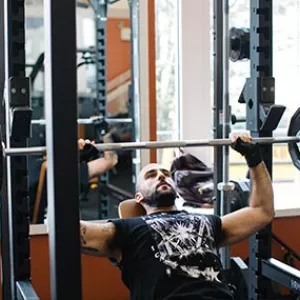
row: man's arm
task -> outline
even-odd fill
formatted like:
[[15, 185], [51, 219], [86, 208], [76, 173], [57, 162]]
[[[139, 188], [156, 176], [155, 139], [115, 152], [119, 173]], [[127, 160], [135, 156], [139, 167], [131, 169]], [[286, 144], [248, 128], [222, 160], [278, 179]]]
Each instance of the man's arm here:
[[246, 133], [245, 133], [241, 135], [232, 135], [232, 148], [243, 156], [245, 157], [248, 166], [250, 170], [250, 174], [252, 181], [252, 188], [249, 200], [249, 207], [241, 209], [235, 212], [229, 214], [222, 217], [222, 234], [221, 245], [228, 245], [236, 243], [249, 237], [264, 227], [271, 222], [275, 215], [274, 206], [274, 199], [272, 182], [267, 169], [262, 159], [260, 152], [259, 145], [252, 143], [252, 137]]
[[116, 234], [116, 228], [113, 223], [106, 222], [104, 223], [96, 223], [92, 222], [80, 221], [80, 228], [81, 248], [83, 253], [90, 255], [111, 257], [119, 260], [121, 251], [117, 249], [114, 242]]
[[[114, 151], [104, 151], [104, 156], [95, 160], [88, 162], [89, 178], [92, 178], [100, 175], [108, 171], [114, 167], [118, 162], [118, 156], [116, 152]], [[109, 133], [104, 136], [103, 137], [103, 142], [106, 143], [113, 143], [110, 133]]]
[[271, 179], [263, 161], [255, 167], [250, 169], [250, 173], [252, 181], [252, 189], [249, 201], [249, 207], [244, 208], [229, 214], [222, 217], [222, 232], [223, 236], [221, 246], [233, 244], [248, 238], [271, 222], [275, 215], [274, 204], [274, 199], [272, 183]]
[[[118, 156], [116, 152], [114, 151], [105, 151], [103, 157], [93, 160], [92, 160], [87, 163], [88, 167], [88, 174], [89, 178], [97, 177], [98, 176], [108, 171], [114, 167], [118, 162]], [[93, 144], [95, 143], [88, 140], [79, 139], [78, 143], [79, 147], [79, 150], [82, 150], [85, 145], [88, 144]], [[103, 137], [103, 142], [106, 143], [113, 143], [110, 132], [104, 136]]]

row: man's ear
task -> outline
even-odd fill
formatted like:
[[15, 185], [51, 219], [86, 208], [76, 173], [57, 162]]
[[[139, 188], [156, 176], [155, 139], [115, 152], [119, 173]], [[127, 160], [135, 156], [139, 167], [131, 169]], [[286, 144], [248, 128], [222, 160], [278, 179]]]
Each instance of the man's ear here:
[[141, 203], [142, 202], [144, 198], [142, 194], [139, 192], [137, 192], [135, 196], [135, 199], [137, 203]]

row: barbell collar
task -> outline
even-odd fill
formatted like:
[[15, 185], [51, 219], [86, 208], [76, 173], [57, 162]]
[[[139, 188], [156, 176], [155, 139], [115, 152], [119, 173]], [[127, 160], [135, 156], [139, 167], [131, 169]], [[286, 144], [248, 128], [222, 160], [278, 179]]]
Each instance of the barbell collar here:
[[[115, 143], [95, 144], [94, 146], [100, 151], [110, 151], [127, 150], [150, 149], [173, 148], [195, 147], [216, 146], [222, 146], [226, 145], [230, 146], [232, 143], [231, 139], [215, 139], [211, 140], [194, 140], [172, 141], [166, 141], [158, 142], [160, 141], [137, 142]], [[41, 154], [45, 153], [48, 149], [44, 146], [40, 147], [18, 148], [13, 148], [5, 149], [4, 154], [7, 156], [30, 155]], [[256, 143], [262, 144], [285, 143], [295, 143], [300, 142], [300, 137], [280, 137], [278, 138], [253, 138], [252, 141]]]
[[232, 182], [221, 182], [217, 184], [217, 187], [219, 191], [228, 192], [233, 191], [235, 188], [235, 184]]

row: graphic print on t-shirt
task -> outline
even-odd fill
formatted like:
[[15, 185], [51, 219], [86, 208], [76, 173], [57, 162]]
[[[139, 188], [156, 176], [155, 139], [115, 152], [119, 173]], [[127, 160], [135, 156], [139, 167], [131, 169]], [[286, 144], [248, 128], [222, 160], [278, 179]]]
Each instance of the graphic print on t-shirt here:
[[145, 216], [144, 219], [150, 230], [155, 243], [152, 247], [155, 257], [165, 264], [169, 273], [173, 272], [190, 277], [203, 279], [213, 281], [219, 281], [217, 277], [220, 272], [221, 265], [217, 255], [211, 221], [206, 216], [181, 213], [176, 215], [166, 214], [162, 214], [158, 217], [154, 215]]

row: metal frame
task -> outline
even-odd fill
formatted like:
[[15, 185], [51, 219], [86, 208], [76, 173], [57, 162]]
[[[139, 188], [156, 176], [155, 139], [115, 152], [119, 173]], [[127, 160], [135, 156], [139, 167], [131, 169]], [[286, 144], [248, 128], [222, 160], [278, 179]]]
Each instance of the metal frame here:
[[[274, 78], [272, 78], [273, 68], [273, 13], [272, 9], [273, 1], [250, 0], [250, 29], [250, 61], [251, 77], [247, 79], [245, 91], [246, 111], [246, 126], [253, 137], [271, 137], [274, 132], [270, 131], [262, 130], [261, 122], [264, 122], [264, 116], [260, 113], [275, 103], [274, 98]], [[249, 280], [248, 299], [259, 299], [264, 298], [271, 294], [272, 289], [271, 282], [262, 276], [261, 271], [261, 260], [266, 259], [271, 257], [271, 253], [272, 230], [271, 224], [250, 238], [249, 265]], [[265, 145], [261, 147], [262, 157], [272, 178], [272, 170], [273, 160], [272, 145]], [[263, 87], [269, 87], [263, 93]]]
[[[273, 1], [254, 0], [250, 0], [250, 13], [251, 17], [250, 32], [250, 61], [251, 77], [247, 79], [241, 96], [238, 102], [246, 103], [246, 126], [254, 138], [272, 138], [274, 129], [276, 128], [285, 109], [285, 106], [275, 105], [275, 80], [273, 77]], [[249, 265], [248, 299], [255, 300], [262, 299], [266, 299], [273, 296], [272, 281], [275, 281], [286, 286], [290, 289], [299, 293], [300, 289], [300, 271], [272, 258], [271, 245], [272, 247], [272, 225], [270, 224], [250, 238]], [[273, 159], [272, 144], [267, 145], [261, 145], [261, 149], [262, 157], [272, 178]]]
[[0, 99], [2, 103], [2, 99], [4, 91], [5, 73], [5, 52], [4, 47], [5, 49], [4, 40], [4, 0], [0, 0]]
[[49, 241], [51, 274], [51, 299], [81, 299], [82, 295], [81, 278], [81, 262], [79, 226], [79, 178], [77, 140], [77, 100], [77, 83], [76, 60], [76, 3], [72, 0], [44, 0], [45, 22], [45, 102], [47, 157], [48, 162], [47, 169], [48, 211]]
[[263, 276], [282, 285], [299, 294], [300, 292], [300, 271], [275, 259], [271, 258], [266, 260], [262, 260], [261, 271]]
[[[97, 76], [96, 81], [96, 97], [98, 104], [98, 108], [99, 114], [105, 118], [107, 114], [106, 101], [107, 103], [107, 74], [106, 70], [107, 66], [106, 59], [106, 36], [107, 6], [108, 4], [106, 0], [103, 2], [98, 0], [94, 5], [96, 12], [96, 45], [95, 49], [96, 59], [96, 72]], [[99, 192], [101, 193], [101, 197], [99, 197], [98, 215], [99, 219], [103, 219], [108, 217], [109, 211], [109, 198], [106, 194], [102, 192], [102, 187], [109, 183], [109, 173], [103, 173], [100, 178], [100, 183], [98, 186]], [[101, 139], [101, 132], [98, 132], [99, 136], [98, 139], [99, 143]]]
[[[131, 105], [131, 116], [133, 120], [132, 127], [132, 141], [137, 142], [141, 141], [140, 140], [140, 83], [139, 79], [140, 75], [140, 13], [139, 6], [140, 8], [139, 0], [128, 0], [130, 12], [131, 41], [131, 84], [129, 88], [129, 97]], [[140, 151], [134, 151], [132, 154], [132, 178], [134, 193], [136, 181], [136, 177], [139, 172], [141, 168], [141, 155]]]
[[[223, 8], [222, 1], [218, 0], [214, 0], [214, 65], [214, 105], [213, 109], [214, 119], [214, 139], [219, 139], [223, 137], [222, 117], [223, 109], [223, 64], [224, 66], [223, 55], [224, 44], [223, 35]], [[220, 206], [221, 192], [217, 188], [218, 183], [222, 182], [223, 170], [223, 153], [222, 148], [218, 147], [214, 149], [214, 193], [216, 197], [215, 206], [215, 213], [220, 216], [221, 212], [221, 204]]]
[[[39, 299], [30, 283], [30, 248], [29, 225], [29, 205], [27, 171], [27, 157], [8, 157], [5, 162], [7, 171], [2, 192], [2, 216], [1, 220], [2, 238], [2, 261], [3, 299]], [[5, 72], [6, 91], [5, 98], [5, 102], [2, 107], [2, 116], [6, 123], [2, 124], [6, 134], [5, 139], [8, 148], [13, 147], [15, 148], [27, 146], [27, 139], [30, 135], [29, 126], [29, 121], [31, 116], [30, 103], [30, 86], [29, 79], [25, 77], [25, 51], [24, 0], [18, 0], [14, 1], [4, 0], [3, 12], [4, 16]], [[20, 293], [19, 287], [23, 286], [26, 281], [27, 290]], [[20, 116], [26, 117], [26, 120], [18, 118]]]
[[[238, 102], [246, 104], [246, 127], [254, 138], [272, 139], [273, 131], [276, 129], [286, 107], [279, 105], [275, 105], [275, 80], [273, 77], [273, 1], [254, 0], [250, 0], [250, 41], [249, 46], [251, 75], [247, 80]], [[271, 257], [272, 236], [272, 225], [270, 224], [250, 238], [249, 264], [248, 299], [254, 300], [259, 299], [266, 299], [269, 297], [274, 297], [271, 281], [275, 281], [298, 293], [300, 292], [300, 271], [276, 260]], [[267, 145], [260, 145], [262, 157], [272, 178], [273, 159], [272, 144]]]
[[[140, 91], [139, 86], [139, 0], [128, 0], [130, 10], [131, 40], [131, 84], [128, 90], [131, 110], [130, 115], [132, 122], [132, 140], [134, 141], [138, 140], [140, 135], [138, 126], [140, 117], [139, 112]], [[107, 6], [118, 1], [105, 0], [104, 3], [93, 1], [93, 5], [96, 9], [96, 48], [95, 50], [97, 58], [96, 62], [97, 68], [97, 99], [99, 102], [99, 114], [105, 117], [107, 113], [106, 110], [106, 36]], [[109, 184], [109, 173], [101, 175], [99, 188], [101, 193], [101, 200], [99, 197], [99, 218], [101, 219], [109, 217], [110, 211], [109, 198], [107, 193], [101, 187]], [[132, 160], [133, 164], [132, 171], [132, 180], [134, 186], [135, 184], [137, 172], [140, 170], [140, 154], [137, 150], [132, 153]]]
[[[214, 91], [214, 105], [213, 109], [214, 117], [214, 138], [216, 139], [227, 138], [229, 133], [229, 114], [228, 109], [229, 105], [228, 84], [228, 63], [229, 63], [227, 35], [226, 31], [228, 28], [228, 1], [224, 0], [215, 0], [213, 8], [214, 12]], [[214, 152], [214, 194], [216, 198], [214, 210], [217, 215], [221, 216], [228, 213], [229, 206], [225, 204], [231, 203], [227, 199], [228, 193], [218, 190], [218, 183], [223, 182], [228, 182], [228, 163], [229, 151], [228, 147], [215, 147]], [[230, 269], [230, 247], [225, 247], [220, 250], [220, 256], [224, 269]]]
[[[11, 299], [14, 293], [13, 284], [10, 250], [9, 227], [8, 202], [2, 199], [6, 199], [7, 190], [6, 189], [6, 176], [2, 179], [1, 200], [1, 258], [2, 298], [5, 299]], [[1, 109], [0, 112], [1, 133], [3, 140], [5, 137], [5, 105], [2, 100], [4, 96], [5, 72], [5, 42], [4, 13], [4, 0], [0, 0], [0, 54], [0, 96]], [[1, 167], [4, 168], [4, 162], [2, 162]]]

